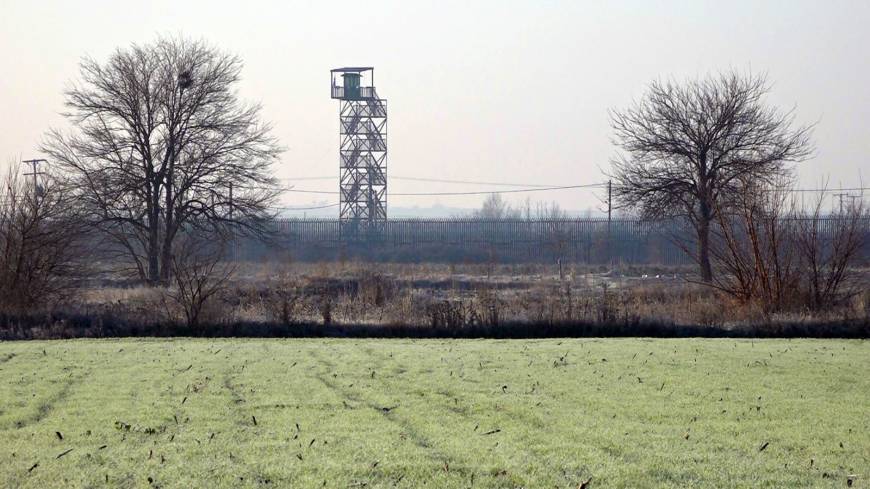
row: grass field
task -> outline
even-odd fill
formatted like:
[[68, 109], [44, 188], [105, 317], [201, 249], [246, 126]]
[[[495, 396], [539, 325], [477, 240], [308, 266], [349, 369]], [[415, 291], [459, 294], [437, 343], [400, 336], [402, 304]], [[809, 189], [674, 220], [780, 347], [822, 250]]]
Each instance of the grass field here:
[[870, 342], [860, 341], [790, 340], [654, 340], [632, 339], [505, 341], [481, 340], [178, 340], [0, 342], [0, 487], [577, 487], [592, 477], [591, 487], [847, 487], [847, 477], [856, 475], [852, 487], [870, 487]]

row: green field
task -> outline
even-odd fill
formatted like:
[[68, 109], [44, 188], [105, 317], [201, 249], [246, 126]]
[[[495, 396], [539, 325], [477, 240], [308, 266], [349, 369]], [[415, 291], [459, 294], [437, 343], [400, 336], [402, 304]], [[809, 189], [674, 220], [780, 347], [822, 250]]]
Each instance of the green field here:
[[857, 475], [852, 487], [870, 487], [870, 342], [860, 341], [788, 340], [701, 340], [589, 339], [517, 341], [473, 340], [178, 340], [150, 340], [18, 342], [0, 344], [0, 487], [546, 487], [575, 488], [591, 477], [591, 487], [847, 487], [847, 476]]

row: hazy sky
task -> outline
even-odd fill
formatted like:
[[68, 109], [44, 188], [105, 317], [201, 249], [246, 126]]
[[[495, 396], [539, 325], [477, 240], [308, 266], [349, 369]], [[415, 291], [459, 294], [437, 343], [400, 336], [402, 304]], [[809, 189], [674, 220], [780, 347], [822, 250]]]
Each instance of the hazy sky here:
[[[334, 176], [334, 180], [301, 181], [296, 188], [336, 190], [338, 170], [338, 102], [329, 98], [329, 68], [350, 65], [374, 66], [378, 93], [389, 102], [389, 174], [400, 176], [566, 185], [599, 182], [613, 152], [607, 109], [624, 107], [641, 95], [649, 81], [658, 77], [690, 78], [729, 68], [767, 72], [774, 85], [769, 101], [785, 108], [796, 106], [800, 122], [816, 122], [817, 157], [799, 166], [802, 184], [814, 186], [827, 176], [832, 186], [856, 186], [860, 171], [870, 181], [870, 1], [625, 2], [533, 1], [272, 2], [246, 1], [0, 1], [0, 161], [33, 156], [46, 128], [63, 125], [62, 89], [77, 76], [77, 63], [84, 54], [103, 60], [117, 47], [152, 40], [161, 34], [183, 34], [208, 41], [245, 59], [241, 96], [263, 103], [264, 115], [287, 150], [278, 171], [280, 178]], [[555, 200], [570, 210], [599, 206], [593, 192], [572, 190], [511, 196], [510, 200]], [[395, 197], [390, 197], [391, 206], [430, 205], [477, 206], [483, 197]], [[391, 180], [391, 192], [470, 190], [493, 188]], [[295, 194], [284, 199], [291, 206], [333, 201], [337, 198]]]

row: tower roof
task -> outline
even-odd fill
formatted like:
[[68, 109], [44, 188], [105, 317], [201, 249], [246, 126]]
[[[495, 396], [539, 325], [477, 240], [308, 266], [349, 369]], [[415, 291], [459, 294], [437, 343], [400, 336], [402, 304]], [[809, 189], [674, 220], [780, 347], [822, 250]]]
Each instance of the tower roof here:
[[334, 72], [351, 73], [361, 73], [367, 71], [373, 70], [373, 67], [344, 67], [340, 68], [332, 69], [331, 72], [336, 73]]

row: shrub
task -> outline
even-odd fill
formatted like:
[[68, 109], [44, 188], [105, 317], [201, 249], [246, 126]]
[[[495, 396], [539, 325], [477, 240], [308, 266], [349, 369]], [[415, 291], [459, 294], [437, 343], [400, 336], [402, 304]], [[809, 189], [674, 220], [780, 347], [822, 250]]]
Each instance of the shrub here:
[[16, 173], [10, 172], [0, 184], [0, 310], [17, 313], [39, 309], [55, 302], [71, 292], [82, 271], [83, 226], [77, 216], [75, 204], [69, 200], [65, 189], [60, 181], [47, 179], [35, 187], [21, 180]]
[[232, 267], [223, 262], [224, 248], [221, 244], [206, 243], [192, 235], [187, 235], [182, 238], [171, 260], [173, 286], [166, 294], [182, 309], [188, 327], [193, 328], [199, 327], [204, 312], [209, 312], [212, 300], [224, 291], [228, 280], [234, 271]]

